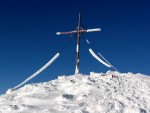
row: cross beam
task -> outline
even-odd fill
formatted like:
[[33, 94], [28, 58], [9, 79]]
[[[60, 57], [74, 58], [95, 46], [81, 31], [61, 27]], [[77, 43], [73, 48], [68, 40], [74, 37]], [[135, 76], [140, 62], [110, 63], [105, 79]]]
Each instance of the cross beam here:
[[81, 19], [80, 17], [80, 13], [79, 12], [78, 26], [76, 30], [67, 32], [56, 32], [57, 35], [61, 35], [72, 34], [77, 34], [77, 41], [76, 54], [76, 63], [75, 74], [79, 74], [80, 70], [79, 72], [79, 65], [80, 59], [79, 61], [80, 55], [80, 34], [86, 32], [94, 32], [101, 31], [101, 29], [99, 28], [91, 29], [87, 29], [87, 30], [80, 27], [80, 23]]
[[80, 29], [79, 31], [73, 30], [75, 31], [63, 32], [58, 32], [55, 34], [60, 35], [73, 34], [75, 34], [79, 32], [81, 33], [86, 32], [92, 32], [101, 31], [101, 29], [100, 28], [96, 28], [94, 29], [90, 29], [84, 30], [86, 29]]

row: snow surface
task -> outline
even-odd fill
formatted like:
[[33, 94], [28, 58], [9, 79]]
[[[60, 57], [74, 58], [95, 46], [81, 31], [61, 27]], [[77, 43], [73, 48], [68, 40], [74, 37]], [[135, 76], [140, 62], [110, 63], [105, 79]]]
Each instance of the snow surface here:
[[[8, 90], [6, 94], [0, 96], [0, 113], [150, 113], [150, 77], [140, 74], [124, 73], [120, 74], [112, 71], [109, 71], [105, 73], [97, 73], [91, 72], [90, 75], [85, 75], [79, 74], [72, 76], [59, 76], [58, 79], [47, 82], [41, 83], [37, 83], [26, 85], [19, 89], [14, 91]], [[112, 79], [112, 75], [117, 77], [113, 78]]]

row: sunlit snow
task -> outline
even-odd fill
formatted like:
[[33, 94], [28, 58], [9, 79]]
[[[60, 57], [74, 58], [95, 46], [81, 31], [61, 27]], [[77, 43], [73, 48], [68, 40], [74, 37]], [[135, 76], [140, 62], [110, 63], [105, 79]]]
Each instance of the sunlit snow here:
[[72, 76], [73, 75], [67, 76], [59, 76], [58, 79], [54, 80], [48, 82], [25, 85], [25, 86], [19, 89], [14, 91], [8, 90], [6, 94], [0, 96], [0, 113], [150, 113], [150, 77], [145, 75], [140, 74], [124, 73], [120, 74], [112, 71], [108, 71], [107, 73], [97, 73], [91, 72], [90, 75], [84, 75], [80, 74]]

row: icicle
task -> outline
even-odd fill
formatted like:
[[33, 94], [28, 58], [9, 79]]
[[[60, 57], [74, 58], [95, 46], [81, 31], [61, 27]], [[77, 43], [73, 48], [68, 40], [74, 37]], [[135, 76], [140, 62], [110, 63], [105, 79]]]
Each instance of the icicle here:
[[59, 57], [60, 53], [57, 53], [52, 59], [41, 68], [36, 72], [25, 80], [21, 83], [12, 89], [17, 89], [19, 87], [23, 85], [27, 82], [34, 78], [35, 77], [43, 71], [50, 65]]
[[120, 73], [108, 60], [103, 57], [103, 55], [98, 52], [98, 55], [100, 55], [111, 67], [119, 73]]
[[[115, 70], [119, 73], [120, 73], [108, 60], [101, 54], [98, 52], [98, 55], [106, 62]], [[90, 43], [88, 39], [86, 39], [86, 41], [90, 46]]]
[[86, 41], [89, 45], [91, 43], [86, 39]]
[[108, 67], [112, 67], [111, 66], [99, 58], [90, 47], [89, 51], [93, 57], [103, 64]]

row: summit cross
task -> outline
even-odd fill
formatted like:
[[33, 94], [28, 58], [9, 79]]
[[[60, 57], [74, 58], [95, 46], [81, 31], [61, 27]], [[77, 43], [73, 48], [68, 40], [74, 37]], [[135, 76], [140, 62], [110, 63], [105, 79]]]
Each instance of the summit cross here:
[[88, 32], [94, 32], [101, 31], [101, 28], [88, 29], [84, 29], [80, 27], [81, 17], [80, 18], [80, 14], [79, 12], [78, 26], [76, 29], [77, 30], [66, 32], [56, 32], [57, 35], [61, 35], [72, 34], [77, 34], [77, 40], [76, 55], [76, 63], [75, 74], [79, 74], [80, 72], [79, 66], [80, 60], [80, 39], [81, 33]]

